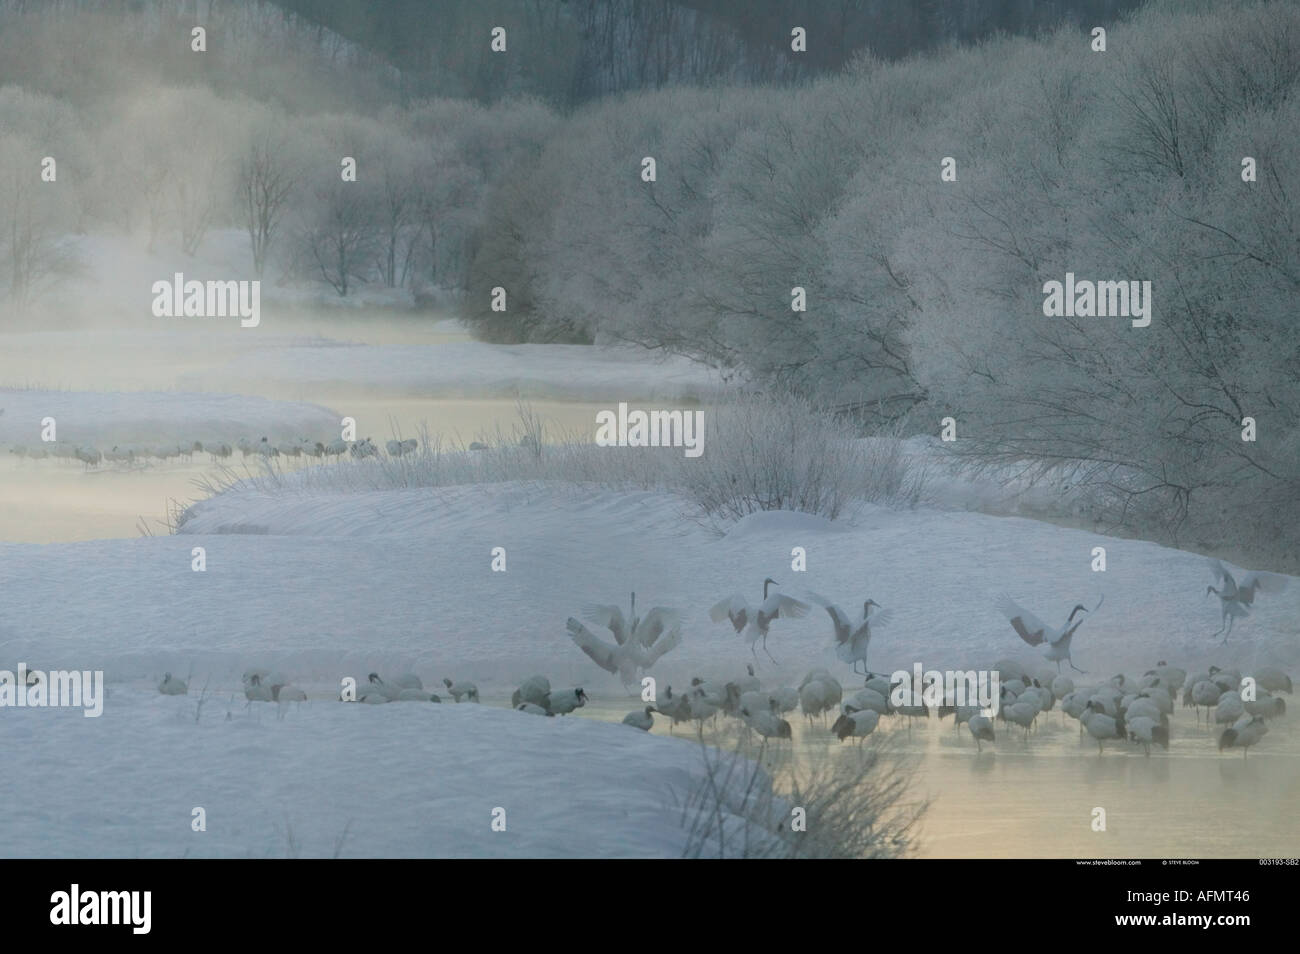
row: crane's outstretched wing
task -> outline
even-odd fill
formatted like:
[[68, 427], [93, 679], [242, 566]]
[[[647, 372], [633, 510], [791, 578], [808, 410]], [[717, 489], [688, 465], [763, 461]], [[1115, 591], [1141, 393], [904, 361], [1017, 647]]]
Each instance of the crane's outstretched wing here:
[[768, 619], [783, 618], [799, 618], [805, 616], [811, 609], [810, 605], [787, 595], [778, 592], [772, 594], [763, 603], [760, 610]]
[[679, 610], [658, 606], [653, 608], [640, 620], [632, 637], [636, 643], [644, 647], [653, 646], [659, 638], [681, 624], [681, 614]]
[[728, 618], [737, 632], [741, 632], [748, 622], [750, 614], [748, 606], [743, 595], [736, 593], [714, 605], [710, 610], [709, 614], [712, 621], [716, 623]]
[[864, 621], [855, 631], [845, 613], [837, 606], [829, 605], [825, 607], [832, 620], [835, 633], [836, 644], [846, 644], [851, 642], [863, 629], [866, 625]]
[[1276, 574], [1264, 572], [1258, 572], [1247, 575], [1236, 588], [1236, 598], [1246, 604], [1252, 604], [1257, 590], [1265, 592], [1276, 592], [1286, 587], [1287, 577]]
[[567, 622], [567, 626], [570, 636], [582, 651], [587, 655], [600, 667], [611, 673], [617, 673], [620, 669], [615, 648], [604, 642], [594, 635], [577, 619], [570, 617]]
[[583, 615], [589, 620], [611, 630], [618, 645], [622, 645], [626, 643], [631, 635], [628, 631], [628, 624], [619, 606], [599, 604], [589, 604], [583, 608]]
[[1010, 621], [1012, 626], [1020, 637], [1029, 645], [1036, 646], [1042, 643], [1050, 629], [1043, 621], [1029, 612], [1005, 595], [998, 600], [998, 608]]
[[849, 642], [853, 632], [851, 621], [843, 609], [816, 593], [808, 591], [808, 596], [812, 601], [826, 610], [832, 621], [834, 629], [835, 640], [838, 645]]
[[892, 612], [888, 610], [880, 610], [867, 618], [852, 635], [851, 639], [855, 640], [864, 635], [869, 639], [873, 631], [888, 624], [892, 617]]
[[1222, 591], [1220, 595], [1222, 599], [1238, 599], [1238, 586], [1233, 576], [1219, 560], [1211, 558], [1207, 561], [1218, 582], [1220, 582]]
[[665, 637], [658, 639], [653, 645], [640, 650], [638, 664], [644, 669], [649, 669], [665, 654], [680, 645], [681, 635], [679, 627], [673, 627]]

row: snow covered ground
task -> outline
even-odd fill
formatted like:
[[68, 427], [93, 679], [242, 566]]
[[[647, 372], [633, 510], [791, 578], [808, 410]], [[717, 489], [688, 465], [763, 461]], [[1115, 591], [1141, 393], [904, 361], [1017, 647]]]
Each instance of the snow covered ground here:
[[456, 320], [433, 321], [412, 309], [411, 292], [362, 283], [342, 300], [323, 282], [291, 286], [264, 280], [261, 286], [261, 324], [246, 329], [227, 319], [154, 318], [152, 284], [181, 272], [187, 280], [224, 280], [250, 274], [248, 238], [240, 229], [210, 231], [197, 257], [164, 250], [152, 253], [120, 236], [73, 236], [68, 240], [83, 269], [63, 281], [42, 300], [43, 313], [73, 322], [76, 330], [51, 329], [47, 321], [22, 334], [0, 334], [0, 383], [59, 388], [94, 388], [141, 387], [129, 383], [133, 374], [153, 387], [277, 396], [291, 388], [294, 395], [347, 386], [374, 393], [463, 398], [517, 396], [535, 400], [704, 400], [722, 392], [720, 376], [681, 357], [663, 358], [645, 349], [564, 345], [501, 346], [472, 341]]
[[[108, 234], [66, 236], [67, 250], [79, 263], [79, 270], [48, 291], [42, 301], [49, 311], [62, 316], [83, 314], [93, 306], [91, 317], [111, 316], [129, 320], [150, 314], [153, 281], [172, 278], [178, 271], [188, 279], [203, 281], [254, 277], [247, 233], [239, 229], [216, 229], [207, 233], [196, 255], [188, 255], [178, 248], [162, 247], [150, 253], [143, 242], [120, 235]], [[413, 301], [410, 289], [392, 289], [375, 282], [354, 285], [347, 298], [340, 298], [323, 282], [289, 285], [267, 280], [261, 284], [262, 307], [300, 305], [325, 306], [351, 312], [373, 307], [411, 307]]]
[[151, 447], [167, 443], [222, 440], [232, 444], [242, 436], [267, 436], [273, 441], [307, 436], [332, 435], [338, 431], [338, 414], [318, 405], [231, 394], [142, 391], [103, 392], [0, 388], [0, 445], [41, 446], [42, 419], [54, 417], [58, 442], [108, 449], [114, 445], [147, 445]]
[[[407, 666], [434, 683], [446, 675], [506, 686], [536, 671], [598, 689], [618, 690], [617, 681], [590, 663], [569, 641], [563, 621], [591, 601], [623, 603], [635, 588], [639, 606], [672, 605], [687, 612], [683, 647], [663, 659], [661, 679], [735, 675], [752, 656], [727, 626], [709, 623], [706, 607], [735, 591], [756, 597], [768, 575], [793, 593], [811, 589], [849, 606], [871, 595], [895, 616], [874, 638], [870, 664], [878, 669], [987, 665], [1002, 657], [1034, 658], [993, 605], [1003, 591], [1051, 621], [1077, 603], [1107, 602], [1075, 635], [1075, 664], [1107, 674], [1168, 658], [1181, 664], [1297, 665], [1300, 661], [1300, 584], [1261, 601], [1224, 646], [1209, 638], [1219, 624], [1218, 603], [1204, 592], [1210, 576], [1203, 557], [1143, 542], [1117, 539], [1018, 518], [864, 507], [852, 524], [786, 513], [756, 514], [721, 538], [683, 518], [684, 502], [672, 495], [506, 484], [476, 487], [341, 494], [227, 493], [197, 505], [180, 536], [31, 547], [0, 544], [0, 588], [24, 599], [0, 620], [0, 653], [35, 665], [105, 669], [118, 680], [157, 679], [165, 669], [230, 680], [251, 664], [274, 665], [298, 681], [336, 687], [339, 677]], [[822, 612], [773, 625], [769, 646], [781, 665], [762, 660], [765, 678], [795, 679], [813, 665], [832, 665], [830, 622]], [[806, 548], [808, 572], [790, 572], [791, 548]], [[206, 548], [207, 571], [191, 572], [191, 547]], [[1092, 548], [1107, 547], [1107, 571], [1092, 572]], [[490, 570], [492, 548], [507, 550], [507, 572]]]
[[406, 326], [375, 319], [376, 330], [358, 340], [325, 322], [319, 334], [299, 333], [302, 323], [294, 320], [281, 329], [270, 317], [262, 328], [242, 330], [160, 319], [156, 329], [145, 331], [47, 331], [0, 335], [0, 386], [63, 391], [167, 390], [310, 398], [337, 393], [497, 399], [516, 396], [531, 400], [591, 401], [705, 401], [724, 393], [718, 374], [679, 357], [662, 360], [643, 350], [610, 346], [546, 345], [496, 345], [469, 340], [457, 323], [445, 321], [423, 325], [425, 340], [393, 342], [385, 339], [402, 337]]
[[[247, 707], [209, 694], [196, 724], [197, 696], [162, 696], [151, 689], [114, 688], [100, 719], [85, 719], [78, 710], [3, 709], [5, 750], [21, 756], [22, 770], [0, 774], [0, 797], [5, 805], [0, 854], [12, 857], [537, 857], [678, 856], [686, 842], [674, 801], [693, 787], [702, 763], [695, 747], [628, 728], [578, 719], [546, 719], [491, 706], [410, 704], [371, 706], [319, 702]], [[191, 830], [195, 807], [206, 813], [206, 831]], [[492, 830], [493, 810], [505, 809], [505, 831]]]
[[646, 351], [629, 348], [567, 345], [494, 345], [481, 342], [455, 342], [435, 345], [414, 345], [264, 348], [213, 373], [229, 387], [246, 388], [251, 382], [272, 381], [305, 389], [325, 390], [344, 385], [375, 391], [439, 397], [492, 398], [516, 394], [524, 398], [581, 401], [609, 399], [610, 394], [645, 400], [706, 400], [721, 394], [722, 385], [717, 375], [683, 358], [660, 359]]

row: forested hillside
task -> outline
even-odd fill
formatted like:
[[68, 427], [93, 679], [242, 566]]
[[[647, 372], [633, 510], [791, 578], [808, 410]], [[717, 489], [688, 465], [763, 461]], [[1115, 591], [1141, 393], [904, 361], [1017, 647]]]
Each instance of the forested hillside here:
[[[538, 157], [499, 182], [489, 197], [466, 301], [479, 332], [494, 340], [626, 340], [732, 369], [759, 387], [787, 387], [877, 426], [902, 419], [908, 429], [934, 433], [952, 415], [963, 447], [991, 460], [1041, 467], [1071, 463], [1071, 482], [1094, 484], [1102, 511], [1190, 534], [1257, 533], [1295, 557], [1295, 518], [1300, 515], [1300, 342], [1295, 333], [1300, 267], [1296, 142], [1300, 142], [1300, 12], [1294, 4], [1163, 2], [1110, 27], [1106, 52], [1093, 51], [1089, 33], [1069, 26], [1037, 39], [1001, 37], [892, 64], [864, 55], [839, 74], [787, 89], [675, 89], [627, 95], [587, 106], [558, 126]], [[1069, 273], [1090, 281], [1151, 282], [1152, 317], [1146, 328], [1117, 317], [1045, 317], [1044, 285]], [[491, 310], [493, 287], [509, 289], [509, 311]], [[1268, 439], [1242, 440], [1248, 417]], [[655, 182], [641, 177], [645, 156], [656, 160]]]
[[[418, 4], [250, 3], [118, 3], [0, 0], [0, 286], [6, 315], [35, 314], [43, 294], [77, 269], [75, 235], [130, 235], [148, 249], [199, 255], [214, 229], [248, 232], [250, 270], [278, 284], [318, 290], [340, 302], [377, 288], [408, 307], [454, 302], [477, 335], [495, 342], [626, 342], [703, 361], [754, 390], [790, 389], [873, 430], [933, 433], [951, 416], [964, 450], [982, 464], [1069, 468], [1068, 481], [1096, 492], [1095, 512], [1197, 543], [1252, 534], [1287, 561], [1300, 559], [1293, 529], [1300, 517], [1300, 343], [1295, 333], [1300, 267], [1296, 142], [1300, 141], [1300, 8], [1282, 0], [1159, 0], [1113, 19], [1118, 3], [902, 5], [871, 1], [806, 5], [808, 60], [790, 49], [789, 22], [772, 2], [442, 3], [421, 19]], [[1150, 322], [1043, 313], [1046, 282], [1149, 282]], [[60, 188], [51, 191], [26, 172], [57, 156]], [[507, 52], [491, 53], [488, 34], [498, 20], [511, 24]], [[185, 43], [197, 18], [209, 32], [202, 55]], [[356, 161], [356, 182], [339, 181], [343, 159]], [[1106, 23], [1104, 51], [1091, 32]]]

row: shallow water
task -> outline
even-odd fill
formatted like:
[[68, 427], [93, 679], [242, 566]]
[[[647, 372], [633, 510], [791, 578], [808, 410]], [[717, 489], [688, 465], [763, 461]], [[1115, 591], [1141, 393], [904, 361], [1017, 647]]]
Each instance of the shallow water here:
[[[952, 720], [885, 718], [864, 745], [879, 745], [883, 756], [876, 771], [913, 773], [905, 801], [930, 803], [920, 823], [915, 858], [1292, 858], [1300, 856], [1300, 729], [1294, 716], [1272, 721], [1267, 736], [1245, 757], [1237, 750], [1218, 752], [1215, 744], [1222, 728], [1208, 725], [1190, 709], [1177, 708], [1171, 721], [1171, 746], [1145, 756], [1140, 746], [1111, 740], [1099, 755], [1095, 740], [1080, 736], [1078, 723], [1056, 709], [1042, 715], [1026, 741], [1021, 729], [996, 723], [997, 739], [978, 752], [967, 728], [954, 729]], [[816, 770], [859, 758], [856, 740], [838, 741], [829, 729], [832, 718], [811, 723], [797, 712], [787, 714], [793, 739], [769, 744], [761, 754], [752, 740], [743, 752], [761, 758], [780, 789], [785, 789], [793, 772], [803, 779]], [[619, 723], [627, 713], [644, 708], [637, 696], [594, 692], [585, 706], [567, 717]], [[730, 752], [741, 743], [738, 720], [721, 717], [703, 728], [702, 741]], [[701, 742], [694, 723], [673, 726], [657, 713], [652, 733], [691, 747]], [[308, 706], [337, 705], [337, 688], [307, 684]], [[224, 683], [208, 688], [209, 697], [242, 706], [242, 687]], [[509, 707], [508, 693], [480, 686], [485, 706]], [[1105, 809], [1105, 831], [1093, 831], [1094, 809]], [[440, 685], [426, 684], [453, 704]]]
[[[1177, 709], [1171, 725], [1171, 746], [1145, 757], [1140, 746], [1109, 742], [1099, 757], [1096, 741], [1079, 735], [1078, 723], [1055, 710], [1041, 716], [1026, 742], [1020, 729], [996, 726], [997, 740], [979, 755], [968, 729], [954, 730], [952, 720], [915, 720], [910, 731], [903, 717], [883, 718], [877, 732], [893, 751], [916, 764], [912, 795], [932, 802], [921, 823], [919, 857], [948, 858], [1043, 857], [1080, 858], [1137, 857], [1141, 858], [1298, 857], [1300, 846], [1300, 726], [1285, 718], [1273, 722], [1265, 739], [1244, 758], [1237, 750], [1219, 754], [1215, 744], [1221, 729], [1196, 720], [1192, 710]], [[790, 713], [793, 741], [780, 744], [766, 763], [779, 772], [793, 757], [796, 772], [849, 755], [856, 741], [838, 742], [826, 726]], [[582, 716], [617, 721], [638, 707], [636, 698], [599, 697], [579, 712]], [[1105, 809], [1106, 831], [1092, 831], [1094, 808]], [[680, 725], [672, 733], [692, 745], [694, 726]], [[667, 719], [656, 715], [655, 734], [670, 735]], [[705, 742], [724, 737], [706, 728]]]
[[[131, 467], [104, 465], [88, 472], [80, 462], [63, 460], [19, 460], [0, 444], [0, 541], [44, 543], [139, 536], [141, 520], [153, 533], [165, 533], [170, 512], [206, 494], [197, 486], [220, 472], [204, 453], [189, 461], [148, 461]], [[219, 391], [219, 370], [261, 340], [246, 336], [198, 331], [152, 335], [140, 334], [85, 333], [0, 335], [0, 387], [94, 390], [187, 390], [196, 380]], [[308, 401], [357, 419], [358, 437], [371, 436], [380, 446], [389, 438], [419, 436], [424, 426], [445, 444], [465, 445], [474, 440], [513, 436], [518, 417], [515, 399], [430, 399], [346, 386], [305, 389], [270, 380], [241, 385], [240, 393], [279, 400]], [[318, 335], [363, 344], [435, 344], [470, 340], [444, 323], [359, 317], [344, 321], [297, 322], [273, 329], [277, 334]], [[530, 408], [543, 419], [545, 440], [593, 432], [597, 403], [532, 400]], [[235, 471], [243, 473], [238, 451], [232, 461]], [[337, 435], [311, 435], [312, 439], [328, 440]]]
[[[201, 453], [190, 462], [153, 460], [130, 467], [105, 464], [90, 471], [76, 460], [19, 460], [0, 447], [0, 542], [47, 543], [140, 536], [138, 526], [142, 518], [153, 533], [166, 533], [167, 516], [175, 507], [207, 496], [196, 483], [217, 477], [221, 469]], [[370, 436], [380, 445], [392, 437], [418, 435], [426, 423], [432, 435], [458, 446], [499, 431], [509, 436], [517, 417], [513, 400], [430, 400], [373, 398], [334, 403], [324, 394], [319, 402], [357, 418], [359, 436]], [[598, 404], [537, 401], [530, 407], [543, 418], [547, 437], [592, 428]], [[307, 462], [284, 462], [281, 466], [335, 466], [335, 462]], [[238, 451], [232, 460], [236, 472], [244, 472]]]

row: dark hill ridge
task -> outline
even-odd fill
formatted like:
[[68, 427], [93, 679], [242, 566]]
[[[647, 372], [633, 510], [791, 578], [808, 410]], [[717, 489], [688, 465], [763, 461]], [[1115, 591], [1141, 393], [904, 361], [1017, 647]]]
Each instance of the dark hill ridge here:
[[[1138, 5], [1137, 0], [972, 0], [961, 5], [933, 0], [508, 0], [272, 0], [275, 4], [357, 42], [402, 71], [405, 94], [467, 96], [488, 101], [510, 92], [540, 94], [558, 105], [574, 105], [608, 93], [685, 82], [765, 82], [794, 80], [836, 70], [864, 50], [890, 60], [950, 42], [971, 42], [999, 32], [1023, 34], [1069, 22], [1104, 25]], [[509, 63], [490, 54], [484, 24], [504, 26], [515, 44]], [[804, 26], [810, 38], [807, 53], [796, 55], [789, 50], [790, 28]]]

